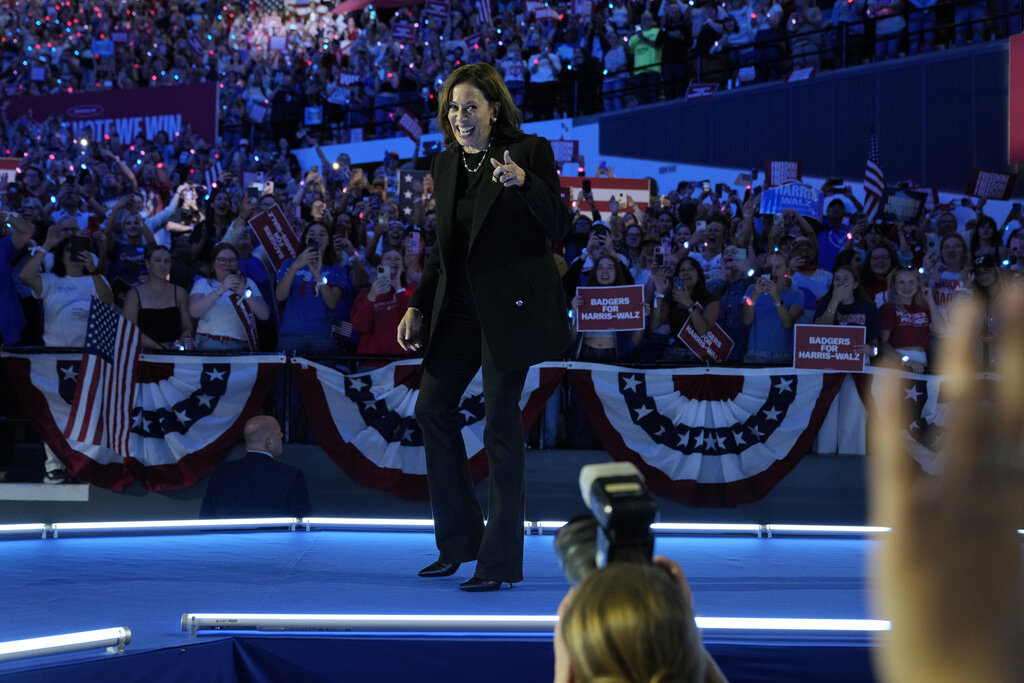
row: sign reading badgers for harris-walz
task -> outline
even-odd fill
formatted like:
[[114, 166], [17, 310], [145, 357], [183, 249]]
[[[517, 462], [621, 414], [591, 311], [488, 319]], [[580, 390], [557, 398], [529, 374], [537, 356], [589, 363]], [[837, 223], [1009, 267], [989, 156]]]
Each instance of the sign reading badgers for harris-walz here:
[[574, 313], [577, 317], [577, 328], [580, 332], [601, 331], [618, 331], [639, 330], [645, 328], [644, 305], [644, 294], [642, 285], [594, 287], [579, 287], [576, 292], [581, 298], [578, 310]]
[[863, 372], [865, 358], [858, 348], [864, 346], [866, 329], [858, 325], [843, 326], [799, 324], [795, 326], [794, 341], [794, 367], [802, 369], [854, 372]]

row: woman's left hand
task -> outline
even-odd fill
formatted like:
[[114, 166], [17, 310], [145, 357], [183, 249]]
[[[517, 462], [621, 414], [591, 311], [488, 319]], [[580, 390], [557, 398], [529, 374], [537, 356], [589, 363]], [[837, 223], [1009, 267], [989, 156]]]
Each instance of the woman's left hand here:
[[506, 149], [504, 155], [504, 163], [500, 163], [497, 159], [491, 158], [490, 160], [494, 169], [492, 176], [492, 180], [500, 183], [506, 187], [515, 186], [524, 186], [526, 178], [526, 173], [524, 169], [511, 160], [509, 151]]

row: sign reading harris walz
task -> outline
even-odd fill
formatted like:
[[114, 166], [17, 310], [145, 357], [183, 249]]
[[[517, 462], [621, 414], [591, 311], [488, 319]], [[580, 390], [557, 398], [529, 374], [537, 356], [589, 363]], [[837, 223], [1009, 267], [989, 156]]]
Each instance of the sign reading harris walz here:
[[821, 220], [822, 214], [824, 195], [822, 191], [799, 182], [790, 182], [777, 187], [765, 188], [761, 195], [760, 214], [773, 214], [780, 213], [786, 209], [792, 209], [802, 216]]
[[794, 333], [794, 368], [803, 369], [843, 372], [863, 372], [866, 358], [856, 348], [864, 345], [866, 330], [863, 326], [817, 325], [797, 324]]

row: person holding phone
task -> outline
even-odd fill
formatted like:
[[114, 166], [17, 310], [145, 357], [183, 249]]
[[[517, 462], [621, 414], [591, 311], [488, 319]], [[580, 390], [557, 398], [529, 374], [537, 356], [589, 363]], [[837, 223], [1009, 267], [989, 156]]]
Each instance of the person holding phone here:
[[269, 309], [255, 282], [240, 274], [238, 251], [232, 244], [220, 243], [212, 250], [211, 278], [197, 278], [192, 288], [189, 299], [189, 311], [197, 321], [196, 347], [203, 351], [243, 351], [254, 350], [255, 330], [255, 320], [266, 320], [269, 316]]
[[[31, 255], [22, 267], [18, 277], [31, 289], [33, 297], [42, 300], [43, 312], [43, 341], [46, 346], [59, 347], [84, 347], [92, 298], [96, 296], [105, 303], [113, 304], [113, 295], [105, 278], [97, 272], [89, 247], [90, 238], [77, 235], [61, 238], [59, 228], [55, 225], [48, 230], [46, 240], [41, 247], [34, 247]], [[44, 483], [60, 484], [72, 481], [63, 464], [46, 444]], [[53, 253], [54, 261], [51, 272], [40, 272], [45, 255]]]
[[[22, 267], [18, 277], [32, 290], [33, 296], [42, 301], [44, 318], [43, 339], [45, 346], [70, 347], [84, 347], [91, 297], [95, 296], [105, 303], [113, 304], [113, 295], [105, 278], [97, 270], [91, 251], [89, 238], [78, 236], [59, 238], [59, 229], [54, 224], [48, 231], [46, 240], [42, 246], [33, 248], [31, 256]], [[47, 253], [55, 255], [52, 272], [41, 272], [40, 268]]]
[[749, 327], [748, 346], [743, 363], [757, 365], [791, 365], [793, 360], [793, 327], [803, 312], [804, 295], [791, 286], [791, 276], [788, 258], [784, 252], [775, 252], [768, 256], [766, 268], [761, 271], [745, 292], [743, 322]]
[[706, 334], [715, 326], [719, 313], [719, 301], [707, 289], [705, 275], [698, 262], [693, 256], [683, 256], [676, 264], [674, 269], [662, 268], [654, 272], [654, 296], [662, 304], [653, 307], [650, 324], [651, 329], [657, 329], [667, 320], [669, 324], [667, 345], [661, 357], [664, 361], [691, 363], [700, 362], [700, 358], [676, 338], [685, 323], [690, 325], [698, 335]]
[[[570, 230], [570, 215], [562, 199], [552, 148], [546, 139], [520, 131], [522, 116], [500, 76], [490, 65], [479, 63], [456, 68], [445, 83], [439, 97], [438, 122], [448, 149], [432, 158], [437, 204], [437, 241], [425, 265], [423, 277], [397, 330], [398, 343], [410, 352], [426, 347], [416, 416], [423, 434], [438, 559], [419, 572], [424, 577], [451, 576], [463, 562], [477, 561], [474, 576], [459, 587], [469, 592], [491, 591], [522, 579], [525, 451], [520, 401], [530, 364], [560, 356], [570, 345], [566, 303], [551, 248], [551, 240], [562, 239]], [[459, 421], [459, 404], [467, 385], [482, 367], [486, 421], [484, 438], [490, 473], [487, 524], [476, 496]]]
[[322, 223], [311, 223], [304, 230], [300, 240], [301, 251], [294, 257], [283, 261], [277, 273], [276, 298], [283, 308], [278, 340], [278, 350], [301, 354], [329, 354], [337, 351], [331, 336], [332, 311], [339, 301], [348, 285], [348, 279], [344, 269], [336, 262], [333, 242], [327, 229]]
[[411, 294], [415, 289], [415, 285], [407, 285], [402, 254], [398, 250], [388, 249], [381, 257], [380, 263], [373, 272], [373, 279], [369, 287], [362, 290], [356, 298], [352, 308], [351, 323], [354, 330], [360, 335], [356, 353], [363, 355], [411, 355], [411, 351], [403, 347], [396, 338], [394, 332], [407, 312]]

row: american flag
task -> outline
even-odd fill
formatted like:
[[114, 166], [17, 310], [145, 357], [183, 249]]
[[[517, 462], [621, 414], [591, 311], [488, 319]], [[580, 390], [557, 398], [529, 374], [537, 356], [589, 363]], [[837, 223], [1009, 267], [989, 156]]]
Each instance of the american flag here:
[[409, 109], [402, 109], [399, 117], [397, 121], [396, 126], [412, 140], [418, 143], [423, 133], [422, 126], [418, 118]]
[[123, 457], [128, 457], [128, 439], [132, 423], [131, 413], [134, 403], [136, 384], [136, 372], [139, 360], [140, 330], [115, 309], [92, 296], [87, 331], [80, 369], [80, 377], [64, 434], [65, 438], [107, 447]]
[[399, 175], [397, 195], [398, 201], [399, 219], [409, 225], [412, 221], [416, 200], [422, 196], [422, 184], [424, 177], [430, 172], [425, 170], [402, 170]]
[[884, 174], [879, 164], [877, 138], [876, 134], [873, 129], [870, 136], [869, 154], [866, 164], [863, 187], [865, 194], [864, 211], [869, 220], [873, 220], [877, 212], [886, 186]]
[[490, 27], [493, 23], [491, 5], [490, 0], [476, 0], [476, 5], [478, 13], [478, 25], [482, 27]]

